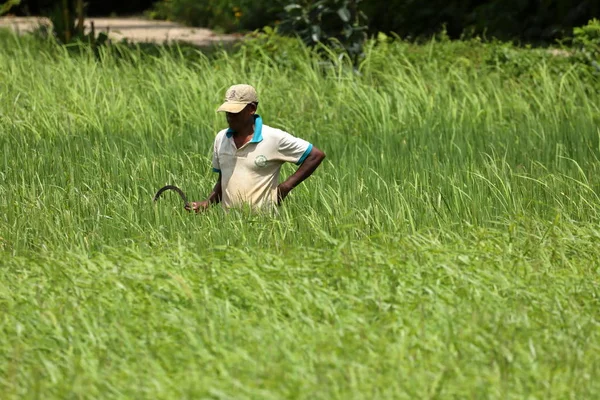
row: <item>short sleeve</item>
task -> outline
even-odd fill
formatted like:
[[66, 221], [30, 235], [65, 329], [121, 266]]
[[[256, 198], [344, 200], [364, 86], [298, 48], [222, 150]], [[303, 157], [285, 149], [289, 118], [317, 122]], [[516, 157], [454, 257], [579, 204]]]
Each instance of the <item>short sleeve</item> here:
[[283, 161], [290, 162], [301, 165], [311, 152], [313, 145], [307, 141], [296, 137], [286, 132], [280, 131], [281, 135], [278, 147], [279, 158]]
[[212, 162], [212, 168], [213, 172], [221, 173], [221, 169], [219, 161], [217, 147], [218, 149], [218, 143], [219, 137], [218, 135], [215, 139], [213, 147]]

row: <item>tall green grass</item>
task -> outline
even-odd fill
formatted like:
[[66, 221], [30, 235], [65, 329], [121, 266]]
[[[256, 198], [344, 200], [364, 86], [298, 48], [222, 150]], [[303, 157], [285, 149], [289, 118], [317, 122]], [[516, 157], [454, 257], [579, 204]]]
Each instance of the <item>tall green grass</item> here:
[[[327, 62], [300, 46], [291, 46], [284, 55], [250, 43], [236, 51], [186, 57], [164, 49], [155, 58], [138, 50], [115, 47], [83, 52], [0, 34], [0, 252], [0, 308], [0, 386], [7, 397], [88, 398], [590, 398], [598, 395], [599, 342], [598, 272], [600, 252], [600, 94], [592, 79], [584, 80], [577, 66], [557, 74], [551, 60], [532, 65], [522, 77], [458, 57], [455, 62], [441, 62], [438, 53], [447, 56], [452, 44], [432, 44], [415, 49], [398, 42], [369, 48], [365, 62], [356, 70], [332, 55]], [[259, 110], [265, 122], [311, 141], [329, 155], [320, 169], [292, 193], [277, 217], [223, 211], [217, 207], [202, 215], [186, 214], [179, 199], [169, 195], [153, 205], [152, 194], [164, 184], [177, 184], [193, 199], [204, 199], [214, 184], [210, 154], [215, 133], [226, 126], [223, 116], [214, 112], [229, 85], [244, 82], [256, 85], [261, 98]], [[411, 50], [429, 55], [415, 63]]]

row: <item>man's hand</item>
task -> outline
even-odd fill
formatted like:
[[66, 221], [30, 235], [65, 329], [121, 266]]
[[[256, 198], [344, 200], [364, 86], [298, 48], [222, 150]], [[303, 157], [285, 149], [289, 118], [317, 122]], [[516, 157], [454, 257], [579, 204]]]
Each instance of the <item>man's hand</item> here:
[[221, 175], [219, 172], [219, 177], [212, 191], [207, 200], [202, 201], [198, 202], [190, 202], [184, 207], [188, 211], [194, 211], [197, 213], [205, 211], [212, 205], [210, 204], [218, 204], [221, 200], [222, 189], [221, 188]]
[[207, 200], [199, 202], [191, 202], [187, 204], [186, 203], [185, 209], [188, 211], [194, 211], [197, 213], [204, 211], [210, 206], [210, 202]]
[[288, 195], [292, 188], [287, 185], [283, 183], [277, 186], [277, 203], [279, 206]]

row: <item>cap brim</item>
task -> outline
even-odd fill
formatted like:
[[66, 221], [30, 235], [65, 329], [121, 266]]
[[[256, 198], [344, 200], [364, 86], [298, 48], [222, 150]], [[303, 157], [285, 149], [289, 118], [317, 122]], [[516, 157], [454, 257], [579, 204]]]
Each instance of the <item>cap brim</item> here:
[[229, 102], [224, 102], [217, 110], [217, 112], [221, 112], [238, 113], [242, 111], [248, 104], [249, 103]]

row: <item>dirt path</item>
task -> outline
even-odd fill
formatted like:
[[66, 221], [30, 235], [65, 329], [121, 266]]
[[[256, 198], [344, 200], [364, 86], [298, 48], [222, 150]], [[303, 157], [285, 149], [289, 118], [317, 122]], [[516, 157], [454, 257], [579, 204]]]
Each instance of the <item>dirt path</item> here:
[[[110, 38], [116, 41], [126, 38], [129, 42], [149, 42], [160, 43], [178, 41], [182, 41], [201, 46], [238, 40], [240, 35], [231, 35], [217, 34], [207, 28], [196, 28], [186, 27], [176, 23], [164, 21], [155, 21], [138, 18], [89, 18], [84, 21], [86, 32], [90, 30], [93, 22], [96, 33], [108, 32]], [[1, 17], [0, 22], [0, 27], [10, 28], [19, 33], [32, 31], [41, 25], [51, 27], [51, 23], [47, 18], [29, 17]]]

